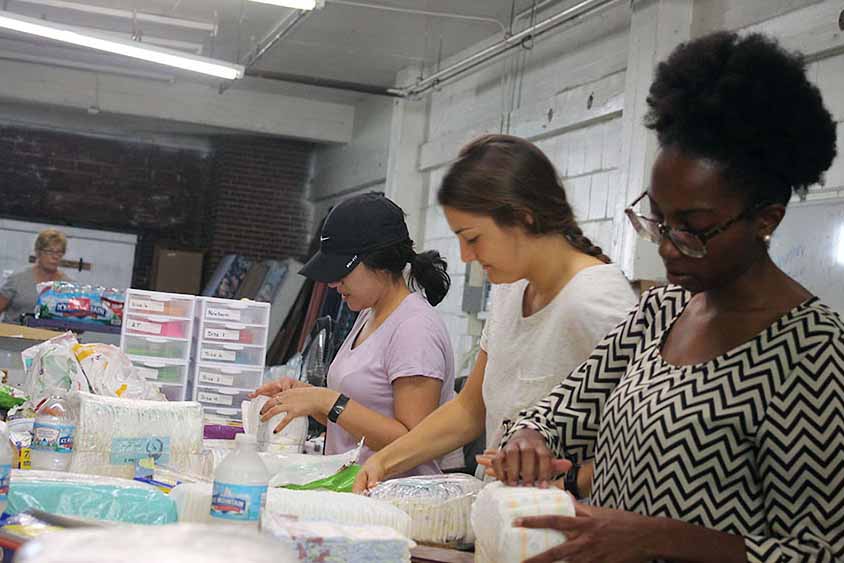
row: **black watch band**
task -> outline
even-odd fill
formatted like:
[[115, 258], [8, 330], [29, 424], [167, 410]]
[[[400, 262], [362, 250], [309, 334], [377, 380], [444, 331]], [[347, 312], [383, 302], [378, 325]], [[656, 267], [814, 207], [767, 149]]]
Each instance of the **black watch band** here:
[[565, 490], [571, 493], [576, 499], [580, 499], [581, 495], [577, 485], [577, 478], [579, 470], [581, 466], [578, 464], [573, 464], [571, 468], [565, 473], [564, 480], [564, 484]]
[[345, 409], [347, 404], [350, 400], [349, 397], [341, 393], [330, 410], [326, 418], [331, 422], [336, 424], [339, 417]]

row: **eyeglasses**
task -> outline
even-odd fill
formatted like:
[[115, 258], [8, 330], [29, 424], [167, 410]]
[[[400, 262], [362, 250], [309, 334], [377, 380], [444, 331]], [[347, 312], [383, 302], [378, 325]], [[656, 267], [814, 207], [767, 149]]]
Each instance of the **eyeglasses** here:
[[726, 230], [735, 223], [749, 217], [759, 209], [768, 204], [762, 203], [745, 210], [736, 216], [723, 223], [705, 231], [698, 231], [687, 229], [679, 229], [671, 227], [652, 218], [637, 213], [633, 208], [648, 194], [647, 189], [625, 209], [625, 213], [638, 235], [645, 240], [659, 245], [666, 235], [681, 253], [691, 258], [704, 258], [707, 253], [706, 243], [714, 237]]
[[45, 249], [40, 251], [42, 254], [58, 258], [62, 258], [65, 254], [65, 251], [61, 250], [55, 250]]

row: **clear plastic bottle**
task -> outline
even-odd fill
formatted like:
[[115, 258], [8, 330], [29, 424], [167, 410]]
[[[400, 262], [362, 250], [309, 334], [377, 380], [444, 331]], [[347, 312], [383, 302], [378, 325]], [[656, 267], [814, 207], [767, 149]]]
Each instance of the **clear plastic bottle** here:
[[0, 515], [4, 512], [7, 504], [13, 458], [13, 452], [6, 426], [4, 422], [0, 422]]
[[59, 396], [54, 396], [47, 399], [37, 411], [33, 429], [33, 436], [31, 448], [31, 468], [41, 470], [66, 471], [70, 463], [77, 420], [77, 410], [73, 402], [69, 397]]
[[215, 474], [210, 512], [211, 521], [257, 528], [262, 510], [265, 505], [269, 478], [269, 473], [264, 463], [258, 454], [256, 437], [254, 435], [238, 434], [235, 439], [237, 448], [227, 455], [216, 469]]

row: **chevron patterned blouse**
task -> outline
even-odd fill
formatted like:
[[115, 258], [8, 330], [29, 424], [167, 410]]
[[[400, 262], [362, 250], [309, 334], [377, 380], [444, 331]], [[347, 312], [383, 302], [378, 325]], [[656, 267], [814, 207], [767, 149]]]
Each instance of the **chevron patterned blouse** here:
[[521, 413], [506, 435], [526, 427], [539, 431], [556, 454], [579, 462], [595, 458], [593, 504], [670, 518], [744, 536], [748, 562], [830, 562], [844, 559], [844, 322], [815, 297], [793, 309], [751, 340], [706, 363], [680, 367], [667, 364], [660, 355], [662, 342], [692, 296], [675, 285], [648, 291], [634, 311], [596, 347], [589, 359], [571, 374], [541, 402]]

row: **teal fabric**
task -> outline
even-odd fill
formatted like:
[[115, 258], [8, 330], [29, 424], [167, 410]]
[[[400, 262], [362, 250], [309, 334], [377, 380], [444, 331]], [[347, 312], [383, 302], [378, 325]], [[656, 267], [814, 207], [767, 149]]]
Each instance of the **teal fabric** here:
[[10, 487], [6, 512], [11, 515], [33, 508], [60, 515], [135, 524], [162, 525], [177, 522], [178, 517], [175, 503], [161, 491], [147, 488], [129, 488], [86, 483], [36, 482], [17, 483], [13, 480]]

